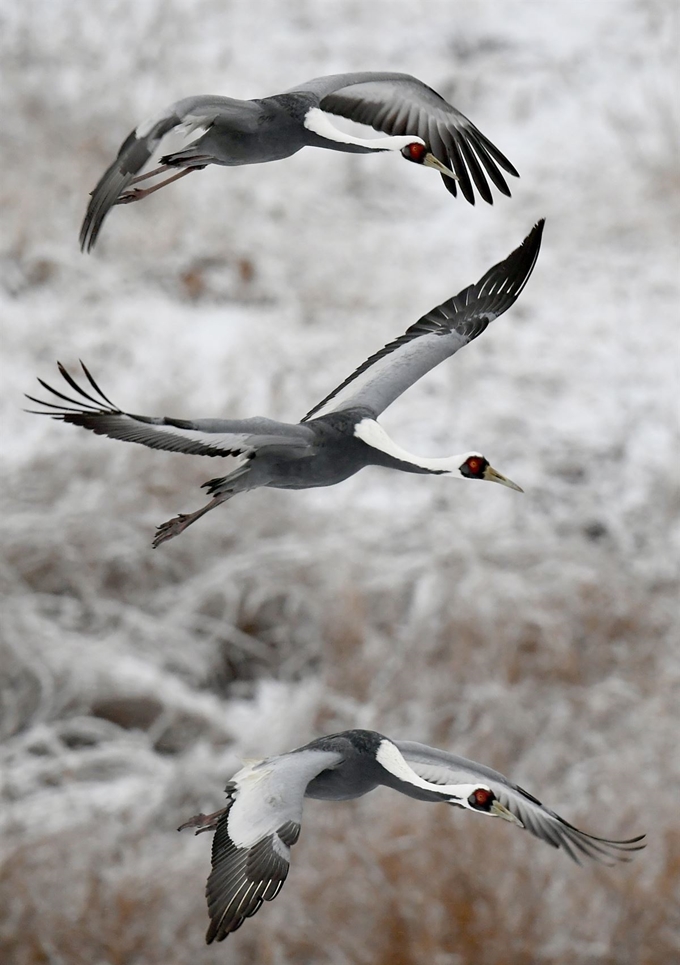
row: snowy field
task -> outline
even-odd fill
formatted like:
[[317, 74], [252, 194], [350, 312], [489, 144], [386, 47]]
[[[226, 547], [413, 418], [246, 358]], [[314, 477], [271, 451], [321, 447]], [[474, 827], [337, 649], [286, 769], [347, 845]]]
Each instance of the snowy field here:
[[[671, 0], [542, 3], [525, 0], [144, 0], [0, 0], [0, 289], [3, 480], [0, 520], [0, 958], [9, 965], [209, 965], [653, 965], [680, 960], [678, 525], [678, 6]], [[82, 357], [116, 404], [147, 415], [300, 417], [364, 358], [511, 252], [541, 215], [548, 220], [537, 268], [519, 302], [473, 345], [418, 384], [385, 413], [383, 424], [403, 447], [432, 456], [477, 448], [526, 492], [369, 469], [333, 489], [242, 495], [155, 552], [149, 547], [156, 523], [204, 502], [199, 484], [217, 473], [214, 461], [143, 450], [24, 413], [22, 395]], [[447, 195], [438, 176], [392, 156], [360, 157], [310, 150], [273, 165], [198, 173], [139, 204], [112, 211], [93, 256], [80, 255], [76, 239], [89, 192], [131, 127], [169, 102], [193, 92], [262, 97], [318, 75], [356, 69], [404, 70], [424, 79], [470, 117], [518, 167], [512, 198], [474, 208]], [[629, 865], [584, 867], [505, 823], [411, 800], [384, 789], [350, 804], [310, 802], [283, 893], [223, 945], [204, 946], [210, 837], [174, 831], [186, 817], [221, 806], [225, 783], [244, 758], [262, 757], [337, 730], [359, 726], [453, 750], [499, 768], [582, 829], [613, 838], [648, 832], [648, 848]]]

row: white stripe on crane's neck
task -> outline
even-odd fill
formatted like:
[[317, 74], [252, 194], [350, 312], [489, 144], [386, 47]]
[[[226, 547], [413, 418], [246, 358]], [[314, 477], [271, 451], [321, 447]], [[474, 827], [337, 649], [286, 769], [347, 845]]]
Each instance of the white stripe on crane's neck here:
[[413, 455], [396, 444], [377, 421], [366, 418], [357, 423], [354, 429], [354, 435], [368, 445], [385, 453], [401, 461], [435, 473], [451, 473], [456, 474], [461, 478], [466, 478], [460, 472], [460, 468], [471, 455], [478, 455], [474, 453], [468, 453], [440, 458], [430, 458]]
[[425, 142], [420, 138], [414, 135], [392, 136], [381, 138], [367, 139], [355, 137], [335, 127], [331, 121], [332, 115], [325, 112], [319, 108], [313, 107], [308, 110], [305, 116], [304, 125], [307, 129], [326, 139], [341, 143], [356, 145], [372, 150], [383, 151], [387, 150], [398, 151], [410, 144], [417, 143], [425, 146]]
[[420, 777], [409, 765], [395, 744], [384, 738], [380, 743], [376, 755], [376, 760], [383, 768], [403, 782], [419, 788], [455, 798], [464, 804], [472, 793], [477, 789], [491, 790], [487, 785], [479, 783], [475, 784], [463, 784], [443, 785], [432, 783]]

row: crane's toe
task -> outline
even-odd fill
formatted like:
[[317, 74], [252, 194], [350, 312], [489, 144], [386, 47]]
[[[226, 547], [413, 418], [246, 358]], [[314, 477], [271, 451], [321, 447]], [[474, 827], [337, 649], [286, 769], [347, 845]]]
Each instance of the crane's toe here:
[[195, 828], [195, 834], [197, 835], [204, 832], [216, 829], [220, 817], [224, 814], [226, 809], [223, 808], [208, 815], [201, 813], [192, 817], [178, 827], [178, 832], [190, 828]]
[[118, 197], [113, 203], [115, 205], [125, 204], [141, 200], [148, 192], [143, 189], [135, 188], [127, 190]]
[[154, 549], [166, 541], [182, 533], [185, 528], [191, 521], [191, 517], [186, 514], [179, 514], [179, 515], [165, 522], [158, 527], [152, 545]]

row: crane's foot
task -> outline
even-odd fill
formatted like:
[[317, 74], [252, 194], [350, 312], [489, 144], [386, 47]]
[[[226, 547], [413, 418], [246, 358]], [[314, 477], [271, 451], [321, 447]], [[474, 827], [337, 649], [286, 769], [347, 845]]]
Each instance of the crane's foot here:
[[152, 545], [154, 549], [163, 543], [179, 535], [197, 518], [197, 514], [179, 514], [179, 515], [165, 522], [158, 527]]
[[137, 188], [127, 190], [122, 194], [114, 201], [114, 205], [118, 205], [131, 203], [140, 200], [148, 194], [148, 190]]
[[152, 544], [153, 548], [157, 548], [162, 543], [179, 535], [189, 526], [208, 512], [217, 506], [231, 498], [234, 494], [233, 491], [220, 494], [214, 497], [205, 505], [193, 513], [187, 514], [181, 514], [162, 524], [158, 528]]
[[181, 831], [187, 828], [195, 828], [195, 835], [208, 831], [215, 830], [222, 815], [226, 812], [227, 808], [223, 808], [208, 815], [201, 813], [192, 817], [182, 824], [177, 830]]
[[[154, 193], [163, 187], [188, 175], [198, 168], [192, 167], [184, 167], [166, 179], [146, 189], [138, 188], [129, 189], [123, 192], [116, 200], [113, 204], [125, 204], [138, 201], [147, 196]], [[158, 170], [142, 176], [135, 180], [144, 180], [145, 178], [157, 173], [163, 169]]]

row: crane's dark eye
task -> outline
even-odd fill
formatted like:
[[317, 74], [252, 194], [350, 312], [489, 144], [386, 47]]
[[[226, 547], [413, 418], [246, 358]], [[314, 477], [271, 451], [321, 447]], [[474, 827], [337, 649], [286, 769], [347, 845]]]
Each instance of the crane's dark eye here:
[[469, 478], [482, 478], [485, 471], [489, 464], [487, 460], [482, 456], [472, 455], [458, 468], [462, 475]]
[[423, 163], [427, 152], [427, 146], [418, 142], [414, 142], [405, 146], [401, 151], [402, 155], [407, 159], [416, 163]]
[[470, 806], [478, 810], [488, 812], [496, 798], [494, 792], [488, 789], [482, 788], [477, 788], [468, 798], [468, 802]]

